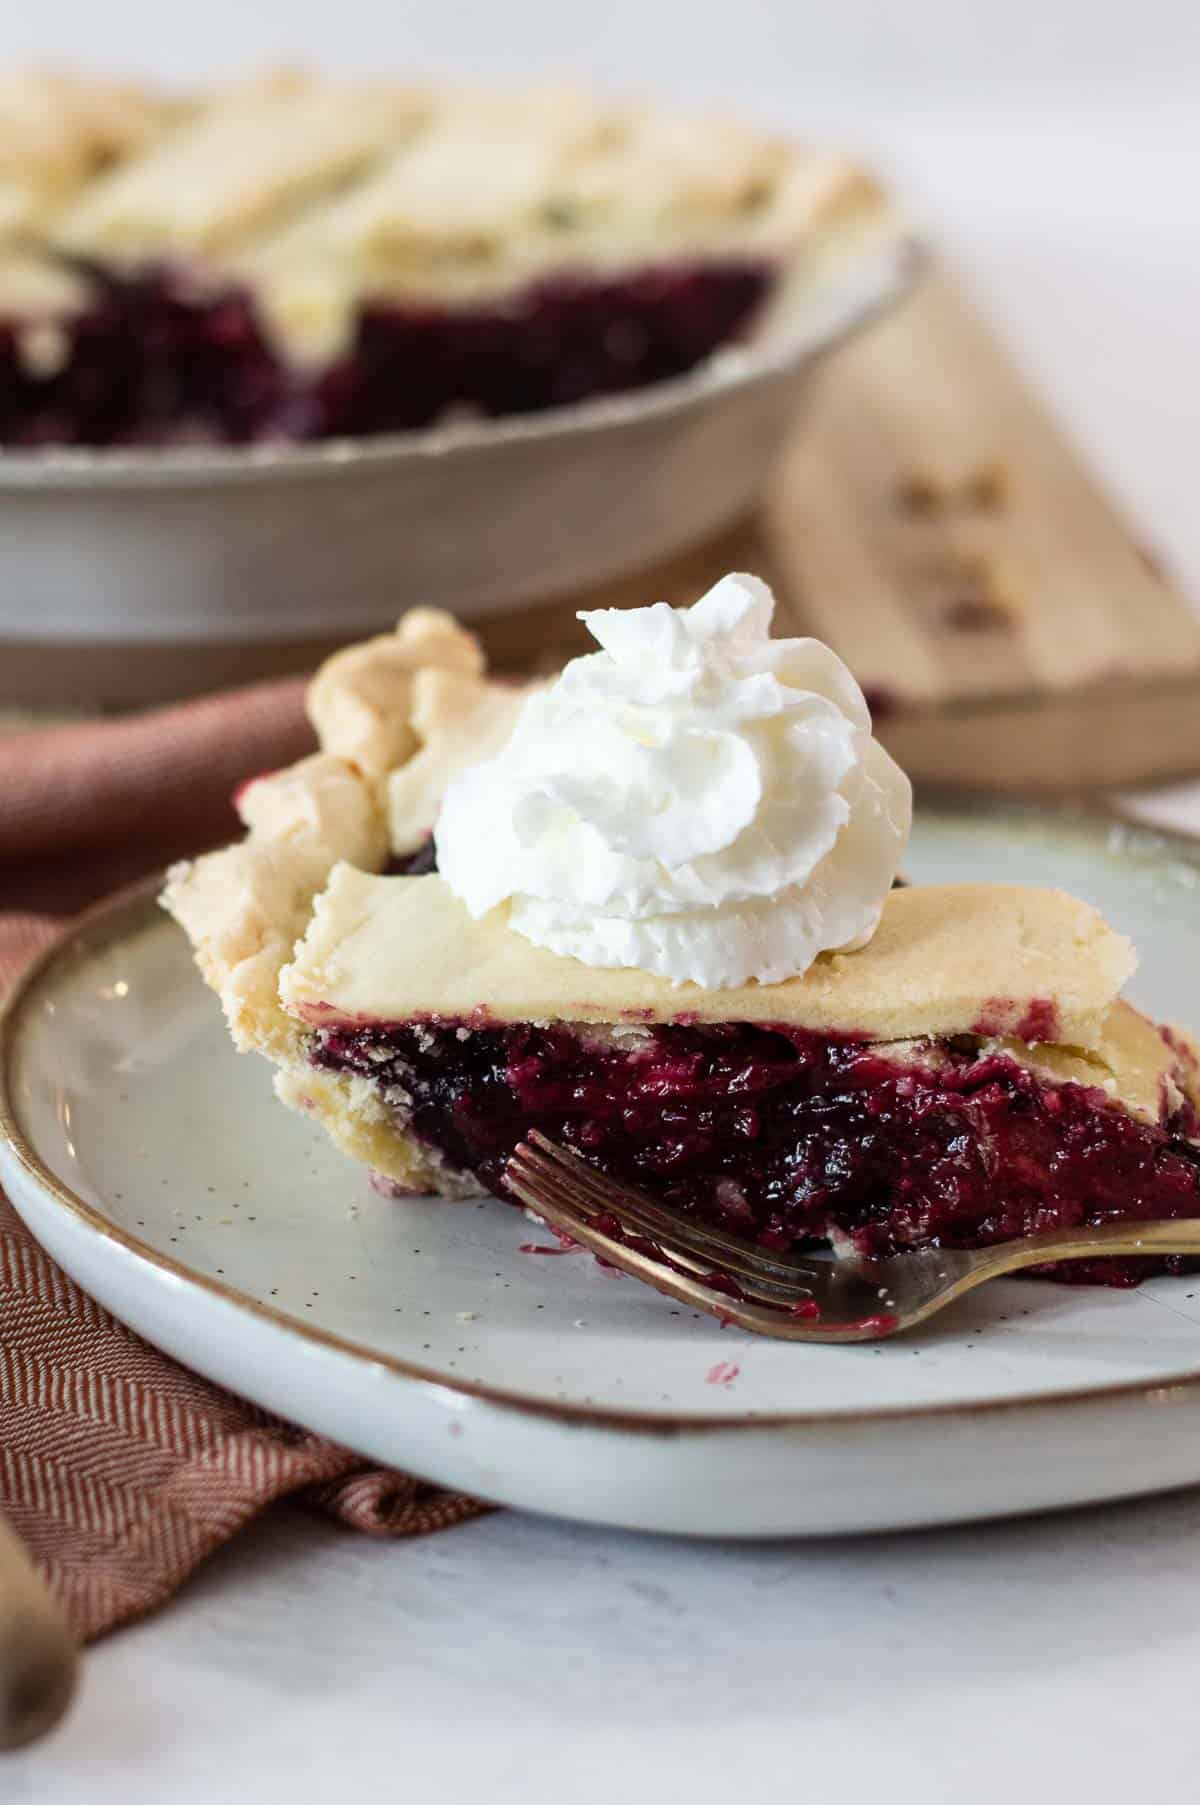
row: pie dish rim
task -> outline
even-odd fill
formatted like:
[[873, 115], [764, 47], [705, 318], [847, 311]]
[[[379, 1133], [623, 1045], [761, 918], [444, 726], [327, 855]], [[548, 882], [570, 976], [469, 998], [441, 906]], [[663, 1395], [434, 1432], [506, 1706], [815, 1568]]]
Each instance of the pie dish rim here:
[[886, 205], [861, 239], [807, 297], [798, 294], [781, 321], [768, 316], [740, 343], [722, 346], [685, 373], [640, 388], [528, 413], [448, 422], [402, 432], [227, 446], [116, 447], [52, 446], [36, 449], [0, 447], [0, 493], [33, 489], [131, 488], [305, 478], [453, 458], [463, 461], [513, 445], [538, 445], [657, 422], [788, 377], [833, 350], [903, 300], [930, 264], [926, 241]]

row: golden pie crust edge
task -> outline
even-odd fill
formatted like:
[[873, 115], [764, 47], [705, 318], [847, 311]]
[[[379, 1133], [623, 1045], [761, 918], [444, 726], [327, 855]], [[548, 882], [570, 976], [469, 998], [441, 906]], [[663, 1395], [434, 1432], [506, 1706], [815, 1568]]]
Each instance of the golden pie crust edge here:
[[324, 663], [309, 686], [306, 701], [320, 749], [308, 758], [244, 785], [235, 803], [247, 831], [241, 841], [170, 869], [161, 901], [187, 933], [204, 980], [219, 995], [235, 1045], [285, 1063], [300, 1058], [301, 1027], [280, 1008], [278, 977], [309, 926], [313, 905], [339, 861], [375, 873], [392, 857], [414, 852], [430, 830], [442, 788], [458, 768], [507, 734], [524, 692], [485, 678], [479, 641], [443, 611], [418, 607], [403, 617], [396, 631], [348, 648]]

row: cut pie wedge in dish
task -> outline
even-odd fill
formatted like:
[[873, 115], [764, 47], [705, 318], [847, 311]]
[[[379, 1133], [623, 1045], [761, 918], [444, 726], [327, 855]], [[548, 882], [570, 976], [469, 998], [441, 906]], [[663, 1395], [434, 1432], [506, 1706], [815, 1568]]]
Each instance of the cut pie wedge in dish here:
[[[515, 928], [507, 901], [473, 916], [435, 869], [428, 839], [447, 782], [506, 743], [525, 707], [523, 694], [487, 679], [475, 642], [445, 616], [419, 610], [392, 634], [331, 660], [309, 693], [323, 751], [246, 789], [240, 806], [249, 831], [243, 843], [173, 871], [164, 900], [190, 934], [202, 973], [221, 997], [236, 1043], [275, 1062], [279, 1097], [321, 1121], [340, 1148], [404, 1191], [459, 1196], [502, 1191], [505, 1160], [532, 1128], [668, 1204], [778, 1249], [819, 1241], [876, 1255], [933, 1243], [969, 1246], [1082, 1223], [1200, 1215], [1200, 1063], [1186, 1035], [1154, 1025], [1120, 997], [1135, 964], [1133, 948], [1089, 906], [1059, 891], [974, 883], [892, 889], [871, 937], [819, 955], [800, 976], [712, 988], [629, 967], [591, 965], [534, 943]], [[1137, 1268], [1106, 1263], [1067, 1276], [1130, 1279]], [[761, 656], [753, 652], [752, 698], [765, 695]]]

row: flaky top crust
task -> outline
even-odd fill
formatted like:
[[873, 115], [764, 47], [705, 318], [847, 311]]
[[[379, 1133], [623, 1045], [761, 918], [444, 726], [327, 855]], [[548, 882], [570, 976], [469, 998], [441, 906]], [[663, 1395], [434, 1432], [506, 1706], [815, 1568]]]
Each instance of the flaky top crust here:
[[133, 158], [183, 116], [178, 103], [144, 85], [82, 76], [58, 68], [33, 66], [0, 71], [0, 240], [36, 229], [113, 163]]
[[968, 1034], [1094, 1047], [1119, 992], [1136, 963], [1132, 948], [1094, 909], [1062, 892], [991, 884], [916, 886], [891, 892], [874, 938], [860, 951], [821, 956], [804, 976], [776, 984], [710, 991], [638, 971], [592, 968], [534, 946], [509, 927], [504, 908], [475, 921], [438, 876], [378, 879], [343, 863], [334, 870], [295, 961], [281, 974], [280, 997], [287, 1012], [310, 1021], [400, 1021], [417, 1017], [596, 1023], [693, 1021], [774, 1023], [883, 1041]]

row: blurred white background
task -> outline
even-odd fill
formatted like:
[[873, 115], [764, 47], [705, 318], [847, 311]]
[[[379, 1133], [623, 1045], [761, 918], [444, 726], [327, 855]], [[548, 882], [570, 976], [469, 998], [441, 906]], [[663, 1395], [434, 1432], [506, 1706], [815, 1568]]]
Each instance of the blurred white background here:
[[1200, 71], [1200, 13], [1193, 0], [807, 0], [613, 0], [587, 5], [571, 0], [299, 0], [205, 0], [195, 5], [145, 0], [51, 0], [21, 6], [10, 0], [0, 33], [6, 51], [104, 52], [113, 58], [147, 63], [182, 76], [239, 64], [249, 57], [295, 46], [360, 69], [386, 57], [435, 68], [523, 69], [531, 62], [582, 68], [599, 79], [663, 83], [697, 95], [725, 92], [791, 113], [807, 91], [859, 93], [915, 106], [947, 99], [960, 103], [1044, 92], [1061, 101], [1066, 86], [1119, 94], [1136, 85], [1169, 87]]

